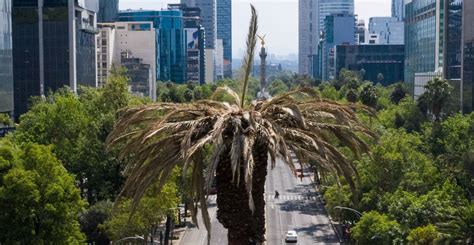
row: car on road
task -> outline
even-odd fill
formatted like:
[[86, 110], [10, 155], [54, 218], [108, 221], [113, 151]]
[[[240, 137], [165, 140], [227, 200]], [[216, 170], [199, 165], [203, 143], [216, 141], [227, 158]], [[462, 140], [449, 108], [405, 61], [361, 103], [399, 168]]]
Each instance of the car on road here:
[[289, 230], [286, 234], [285, 238], [285, 242], [289, 243], [291, 242], [296, 243], [297, 241], [297, 235], [296, 231], [292, 230]]

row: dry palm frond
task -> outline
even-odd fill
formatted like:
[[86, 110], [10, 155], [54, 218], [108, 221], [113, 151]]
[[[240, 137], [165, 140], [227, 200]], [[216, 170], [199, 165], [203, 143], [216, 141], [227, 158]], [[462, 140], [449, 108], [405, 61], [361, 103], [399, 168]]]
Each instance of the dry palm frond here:
[[257, 41], [258, 21], [258, 16], [255, 8], [251, 3], [251, 9], [252, 13], [249, 28], [246, 44], [247, 46], [242, 66], [243, 73], [242, 90], [242, 94], [240, 102], [240, 105], [243, 109], [245, 101], [248, 85], [249, 79], [253, 64], [253, 61], [255, 53], [255, 49]]
[[[206, 194], [214, 178], [214, 174], [221, 158], [229, 158], [233, 182], [239, 186], [241, 179], [244, 181], [249, 201], [249, 208], [253, 211], [254, 207], [253, 194], [253, 173], [255, 168], [267, 163], [255, 162], [253, 149], [264, 141], [273, 168], [278, 158], [282, 160], [296, 173], [291, 153], [293, 152], [301, 164], [306, 164], [311, 160], [316, 161], [322, 169], [345, 177], [351, 188], [355, 192], [358, 176], [357, 169], [341, 152], [337, 146], [348, 147], [357, 157], [369, 149], [362, 137], [375, 138], [374, 134], [359, 121], [354, 111], [357, 107], [352, 104], [346, 105], [321, 98], [315, 90], [310, 88], [303, 88], [283, 94], [272, 99], [258, 103], [246, 110], [244, 106], [249, 77], [255, 53], [257, 26], [257, 14], [255, 8], [251, 5], [252, 13], [243, 68], [244, 73], [242, 95], [240, 100], [238, 94], [226, 87], [220, 88], [215, 92], [228, 95], [232, 98], [232, 103], [205, 100], [187, 104], [159, 103], [126, 109], [119, 111], [120, 118], [106, 141], [109, 147], [119, 145], [121, 149], [119, 157], [132, 159], [125, 171], [127, 179], [118, 199], [125, 196], [132, 197], [134, 210], [147, 189], [156, 183], [160, 191], [175, 167], [181, 167], [184, 173], [191, 171], [192, 205], [193, 222], [197, 221], [197, 208], [200, 203], [205, 226], [210, 236], [210, 221], [206, 203]], [[210, 145], [211, 155], [208, 162], [203, 163], [203, 155]], [[370, 113], [370, 109], [362, 106], [360, 109]]]
[[222, 96], [228, 95], [231, 99], [232, 97], [232, 101], [235, 105], [239, 105], [241, 104], [240, 99], [237, 93], [228, 87], [226, 86], [219, 86], [214, 92], [211, 97], [211, 99], [216, 100], [217, 100]]

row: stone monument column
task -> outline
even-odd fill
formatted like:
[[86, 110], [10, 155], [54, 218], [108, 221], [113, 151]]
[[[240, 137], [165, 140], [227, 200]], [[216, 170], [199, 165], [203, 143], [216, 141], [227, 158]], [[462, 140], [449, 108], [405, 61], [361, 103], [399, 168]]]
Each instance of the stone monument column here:
[[259, 55], [261, 60], [260, 71], [260, 92], [264, 93], [266, 89], [267, 84], [266, 77], [266, 62], [267, 54], [266, 50], [264, 46], [263, 47], [262, 45], [261, 50]]
[[266, 71], [266, 63], [267, 53], [265, 47], [265, 35], [261, 36], [258, 36], [261, 41], [261, 50], [259, 54], [261, 60], [260, 69], [260, 90], [257, 96], [258, 101], [259, 100], [265, 100], [271, 98], [270, 94], [266, 91], [267, 84]]

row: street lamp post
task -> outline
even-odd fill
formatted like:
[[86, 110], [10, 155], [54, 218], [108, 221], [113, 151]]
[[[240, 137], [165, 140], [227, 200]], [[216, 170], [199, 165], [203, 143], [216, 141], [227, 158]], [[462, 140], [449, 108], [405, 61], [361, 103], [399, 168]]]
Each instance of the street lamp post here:
[[354, 209], [348, 207], [338, 206], [333, 207], [336, 209], [342, 209], [351, 211], [355, 213], [358, 216], [360, 219], [363, 214], [360, 212]]

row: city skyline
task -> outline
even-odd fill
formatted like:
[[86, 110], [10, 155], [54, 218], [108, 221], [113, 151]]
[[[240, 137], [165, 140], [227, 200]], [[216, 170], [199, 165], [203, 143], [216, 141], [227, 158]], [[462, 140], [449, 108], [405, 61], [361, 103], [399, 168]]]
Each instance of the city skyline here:
[[[233, 10], [233, 14], [232, 18], [233, 24], [232, 38], [233, 46], [232, 48], [233, 58], [241, 58], [244, 50], [246, 33], [248, 29], [248, 21], [250, 17], [250, 10], [248, 4], [253, 3], [259, 12], [260, 22], [260, 33], [267, 33], [267, 47], [270, 54], [274, 54], [280, 56], [285, 56], [291, 54], [298, 55], [298, 0], [278, 0], [274, 1], [266, 0], [233, 0], [232, 4]], [[387, 16], [391, 16], [391, 0], [355, 0], [355, 14], [359, 15], [359, 19], [364, 19], [367, 24], [370, 17]], [[179, 3], [181, 0], [120, 0], [120, 10], [131, 9], [157, 9], [166, 8], [168, 3]], [[287, 15], [281, 19], [280, 15]]]

